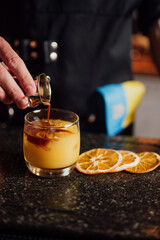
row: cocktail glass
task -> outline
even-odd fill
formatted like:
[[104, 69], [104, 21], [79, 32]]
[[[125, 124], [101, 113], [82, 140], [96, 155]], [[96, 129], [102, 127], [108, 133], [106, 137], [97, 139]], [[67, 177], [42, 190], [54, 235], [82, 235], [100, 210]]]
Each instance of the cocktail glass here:
[[79, 119], [78, 115], [70, 111], [55, 109], [50, 109], [50, 121], [47, 120], [47, 116], [48, 112], [47, 109], [40, 109], [28, 113], [25, 117], [24, 129], [23, 140], [23, 149], [25, 162], [28, 168], [32, 173], [36, 175], [45, 177], [58, 176], [65, 176], [71, 173], [74, 168], [79, 155], [80, 147], [80, 140]]

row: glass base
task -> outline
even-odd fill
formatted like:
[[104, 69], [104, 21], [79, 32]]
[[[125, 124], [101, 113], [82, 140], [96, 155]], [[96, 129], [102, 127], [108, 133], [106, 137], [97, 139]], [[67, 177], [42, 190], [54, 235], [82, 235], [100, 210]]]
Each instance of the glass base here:
[[25, 162], [26, 164], [28, 169], [29, 169], [30, 172], [38, 176], [43, 177], [53, 177], [66, 176], [70, 174], [73, 170], [75, 168], [75, 164], [72, 165], [68, 167], [59, 169], [44, 169], [36, 167], [32, 165], [26, 161]]

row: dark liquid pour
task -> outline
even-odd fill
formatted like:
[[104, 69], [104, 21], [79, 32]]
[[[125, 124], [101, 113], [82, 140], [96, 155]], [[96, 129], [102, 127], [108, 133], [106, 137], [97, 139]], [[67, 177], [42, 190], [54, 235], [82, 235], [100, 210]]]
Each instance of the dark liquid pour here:
[[50, 120], [49, 122], [50, 118], [50, 112], [51, 104], [49, 102], [48, 107], [47, 118], [48, 124], [50, 124]]
[[[60, 128], [50, 120], [50, 112], [51, 106], [49, 102], [48, 104], [46, 104], [48, 107], [47, 115], [47, 119], [45, 120], [33, 121], [32, 124], [34, 125], [26, 125], [24, 129], [24, 133], [26, 136], [28, 141], [37, 145], [41, 146], [41, 147], [46, 145], [51, 141], [59, 141], [59, 138], [54, 138], [55, 134], [59, 132], [63, 132], [71, 134], [73, 134], [73, 132], [65, 128]], [[53, 138], [52, 139], [48, 138], [48, 136], [51, 132], [53, 134]], [[43, 128], [46, 127], [46, 129]], [[38, 137], [37, 135], [38, 133]]]

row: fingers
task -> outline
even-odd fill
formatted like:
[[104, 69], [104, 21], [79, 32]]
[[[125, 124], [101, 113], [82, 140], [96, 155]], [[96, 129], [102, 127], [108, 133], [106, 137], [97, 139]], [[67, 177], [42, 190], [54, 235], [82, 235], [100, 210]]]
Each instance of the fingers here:
[[4, 62], [1, 62], [2, 65], [7, 71], [11, 71], [9, 69]]
[[4, 103], [5, 104], [10, 104], [14, 101], [11, 100], [3, 89], [4, 88], [0, 87], [0, 101]]
[[5, 64], [9, 69], [17, 78], [22, 88], [27, 95], [33, 95], [36, 91], [36, 87], [34, 81], [22, 60], [17, 54], [11, 47], [6, 40], [1, 37], [0, 38], [0, 59], [2, 59]]
[[0, 65], [0, 100], [5, 103], [12, 102], [12, 101], [15, 102], [18, 107], [22, 109], [26, 108], [28, 105], [28, 100], [26, 96], [24, 94], [22, 90], [18, 85], [11, 75], [10, 74], [2, 64], [1, 62]]

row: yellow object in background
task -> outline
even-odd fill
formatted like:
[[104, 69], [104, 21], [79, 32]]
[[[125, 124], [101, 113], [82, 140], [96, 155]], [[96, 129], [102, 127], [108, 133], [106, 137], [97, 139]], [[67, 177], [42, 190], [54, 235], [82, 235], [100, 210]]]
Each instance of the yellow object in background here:
[[125, 129], [129, 124], [133, 122], [134, 118], [134, 115], [135, 111], [140, 103], [145, 93], [145, 87], [143, 83], [138, 81], [127, 81], [123, 83], [124, 91], [125, 89], [126, 100], [128, 107], [128, 112], [126, 118], [123, 122], [123, 125]]

